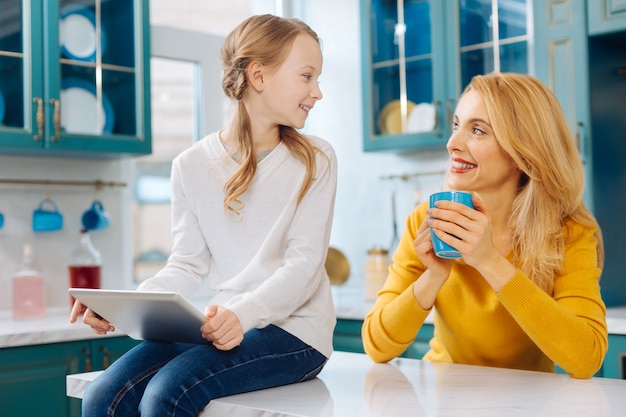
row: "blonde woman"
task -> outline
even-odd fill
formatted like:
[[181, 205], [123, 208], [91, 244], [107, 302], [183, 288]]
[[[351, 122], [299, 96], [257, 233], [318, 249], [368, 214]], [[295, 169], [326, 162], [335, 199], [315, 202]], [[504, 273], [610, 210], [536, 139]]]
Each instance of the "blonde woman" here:
[[[86, 391], [83, 401], [83, 416], [196, 416], [213, 398], [312, 379], [320, 372], [332, 351], [332, 334], [335, 323], [329, 280], [324, 267], [330, 233], [336, 187], [336, 159], [332, 147], [324, 140], [299, 133], [309, 113], [322, 96], [318, 83], [322, 68], [322, 56], [319, 39], [313, 30], [301, 21], [260, 14], [245, 20], [225, 39], [221, 52], [223, 67], [223, 90], [237, 105], [233, 120], [224, 130], [210, 134], [174, 159], [172, 171], [172, 212], [174, 243], [171, 255], [165, 268], [139, 286], [141, 290], [175, 291], [190, 297], [205, 278], [215, 295], [205, 309], [207, 320], [199, 330], [209, 345], [144, 342], [113, 363]], [[88, 310], [82, 320], [101, 335], [115, 329]], [[71, 319], [76, 320], [81, 305], [75, 305]]]
[[[365, 350], [375, 362], [384, 362], [400, 355], [413, 340], [429, 313], [434, 309], [434, 335], [424, 359], [428, 360], [552, 372], [557, 364], [575, 378], [589, 378], [600, 369], [607, 347], [606, 308], [601, 298], [599, 282], [603, 261], [603, 246], [599, 225], [583, 203], [583, 167], [557, 99], [542, 83], [528, 75], [494, 73], [474, 78], [461, 96], [454, 114], [453, 131], [446, 146], [450, 157], [450, 167], [446, 177], [446, 188], [472, 192], [475, 210], [452, 202], [440, 202], [431, 210], [423, 203], [410, 214], [386, 282], [364, 323], [362, 331]], [[462, 253], [461, 260], [442, 259], [434, 254], [429, 228]]]

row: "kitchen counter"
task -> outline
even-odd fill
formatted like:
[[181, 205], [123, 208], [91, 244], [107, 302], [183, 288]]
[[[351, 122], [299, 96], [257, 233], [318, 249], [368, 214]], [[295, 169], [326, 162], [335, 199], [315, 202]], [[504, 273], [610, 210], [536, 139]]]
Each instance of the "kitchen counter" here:
[[[626, 380], [599, 378], [579, 380], [559, 374], [465, 365], [440, 363], [400, 358], [385, 364], [374, 364], [366, 355], [336, 351], [318, 377], [307, 382], [221, 398], [213, 401], [199, 416], [203, 417], [229, 415], [266, 417], [272, 416], [343, 417], [361, 416], [388, 417], [418, 416], [459, 417], [509, 416], [522, 417], [559, 417], [586, 416], [603, 417], [622, 416], [626, 406]], [[94, 372], [67, 376], [67, 394], [80, 399], [85, 388], [99, 373]]]
[[[58, 308], [50, 310], [46, 318], [36, 319], [12, 320], [9, 314], [0, 317], [0, 348], [32, 345], [109, 337], [122, 336], [125, 334], [119, 330], [104, 336], [98, 336], [80, 321], [74, 324], [69, 324], [69, 309]], [[375, 302], [364, 299], [362, 291], [358, 289], [350, 288], [333, 287], [333, 295], [335, 302], [335, 311], [338, 319], [345, 319], [362, 320]], [[626, 335], [626, 307], [607, 308], [607, 325], [610, 334], [621, 335]], [[203, 300], [194, 300], [195, 305], [203, 305]], [[430, 316], [426, 321], [431, 321]]]

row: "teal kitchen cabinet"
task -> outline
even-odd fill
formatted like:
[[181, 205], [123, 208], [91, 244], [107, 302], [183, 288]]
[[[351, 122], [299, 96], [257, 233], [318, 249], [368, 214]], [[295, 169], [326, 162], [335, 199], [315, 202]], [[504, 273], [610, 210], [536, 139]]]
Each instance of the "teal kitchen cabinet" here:
[[626, 293], [623, 282], [624, 258], [623, 236], [626, 231], [626, 223], [616, 221], [626, 208], [626, 197], [612, 191], [626, 187], [626, 178], [623, 174], [623, 156], [626, 152], [626, 143], [623, 138], [626, 122], [623, 116], [623, 98], [626, 93], [625, 75], [626, 71], [626, 26], [613, 25], [611, 31], [605, 30], [598, 34], [591, 34], [600, 16], [608, 18], [608, 10], [619, 11], [619, 1], [574, 0], [565, 2], [557, 0], [535, 0], [534, 5], [535, 33], [535, 75], [554, 91], [565, 113], [571, 131], [576, 141], [584, 166], [586, 180], [583, 198], [596, 217], [602, 230], [605, 250], [605, 261], [601, 281], [602, 295], [607, 307], [626, 305]]
[[127, 337], [117, 337], [90, 340], [7, 348], [0, 349], [0, 416], [80, 417], [80, 401], [66, 397], [66, 376], [70, 374], [103, 369], [139, 342]]
[[[566, 116], [570, 130], [574, 136], [584, 165], [586, 179], [593, 177], [593, 161], [591, 153], [591, 119], [589, 105], [589, 62], [587, 44], [586, 19], [586, 0], [574, 0], [565, 2], [558, 0], [536, 0], [533, 5], [533, 10], [535, 25], [535, 62], [534, 75], [548, 86], [556, 95]], [[588, 207], [593, 211], [593, 191], [590, 180], [586, 182], [584, 199]]]
[[588, 27], [589, 35], [598, 35], [622, 31], [626, 30], [626, 0], [587, 0], [587, 7], [589, 19]]
[[148, 0], [0, 0], [1, 17], [0, 22], [0, 153], [9, 154], [64, 156], [110, 156], [147, 154], [151, 152], [150, 107]]
[[613, 378], [626, 379], [626, 335], [609, 335], [609, 347], [603, 365], [603, 376]]
[[[363, 320], [351, 319], [338, 319], [333, 336], [333, 346], [336, 351], [344, 351], [358, 353], [364, 353], [361, 334]], [[410, 358], [419, 359], [429, 350], [429, 342], [433, 335], [434, 328], [432, 324], [428, 323], [424, 323], [417, 335], [415, 340], [405, 351], [401, 356]]]
[[451, 131], [452, 115], [459, 95], [473, 75], [495, 71], [529, 73], [528, 44], [532, 16], [527, 13], [526, 0], [503, 1], [457, 0], [436, 1], [420, 0], [362, 0], [361, 5], [361, 18], [363, 113], [363, 150], [368, 151], [412, 151], [429, 148], [444, 148]]

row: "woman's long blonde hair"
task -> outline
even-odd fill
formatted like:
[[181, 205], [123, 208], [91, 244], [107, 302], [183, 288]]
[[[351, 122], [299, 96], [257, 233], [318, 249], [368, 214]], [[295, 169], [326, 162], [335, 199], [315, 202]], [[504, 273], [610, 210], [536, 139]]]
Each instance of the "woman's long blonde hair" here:
[[[226, 96], [234, 100], [237, 104], [233, 122], [233, 136], [235, 148], [230, 151], [239, 155], [241, 165], [225, 185], [224, 210], [240, 216], [239, 210], [244, 206], [239, 198], [249, 187], [254, 177], [257, 167], [257, 159], [252, 143], [252, 133], [249, 115], [243, 103], [249, 87], [246, 69], [251, 62], [256, 61], [270, 68], [278, 67], [287, 57], [295, 38], [301, 34], [308, 34], [320, 43], [319, 37], [310, 27], [300, 20], [292, 18], [283, 18], [269, 14], [252, 16], [244, 21], [228, 35], [222, 46], [220, 54], [223, 70], [222, 86]], [[302, 134], [292, 127], [279, 125], [280, 139], [295, 157], [299, 159], [306, 167], [306, 173], [298, 198], [298, 204], [311, 186], [316, 168], [316, 154], [319, 150]]]
[[522, 173], [518, 193], [514, 201], [510, 220], [515, 261], [531, 280], [547, 292], [552, 294], [554, 277], [561, 271], [565, 245], [569, 237], [563, 234], [564, 224], [571, 220], [583, 225], [596, 227], [598, 243], [597, 252], [598, 267], [602, 268], [604, 256], [601, 232], [596, 220], [583, 203], [584, 173], [581, 157], [568, 127], [566, 119], [557, 98], [545, 85], [530, 75], [507, 73], [492, 73], [474, 77], [464, 92], [473, 90], [479, 93], [484, 101], [496, 140], [511, 158]]

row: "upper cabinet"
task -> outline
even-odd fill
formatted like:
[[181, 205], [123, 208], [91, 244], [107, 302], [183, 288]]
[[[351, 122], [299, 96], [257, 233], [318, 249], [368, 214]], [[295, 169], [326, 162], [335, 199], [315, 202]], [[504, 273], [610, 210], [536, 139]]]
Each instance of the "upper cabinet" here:
[[149, 82], [149, 29], [147, 0], [0, 0], [0, 127], [0, 153], [76, 156], [114, 156], [151, 153]]
[[588, 24], [589, 35], [597, 35], [626, 30], [626, 0], [587, 0], [587, 7], [589, 19], [589, 26]]
[[525, 0], [453, 0], [439, 1], [417, 0], [366, 0], [361, 2], [363, 107], [364, 151], [392, 150], [397, 151], [412, 151], [427, 148], [443, 148], [451, 132], [452, 115], [459, 95], [473, 75], [495, 71], [529, 72], [528, 53], [530, 18]]

